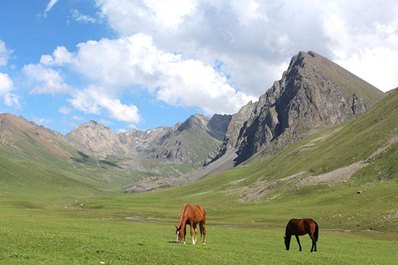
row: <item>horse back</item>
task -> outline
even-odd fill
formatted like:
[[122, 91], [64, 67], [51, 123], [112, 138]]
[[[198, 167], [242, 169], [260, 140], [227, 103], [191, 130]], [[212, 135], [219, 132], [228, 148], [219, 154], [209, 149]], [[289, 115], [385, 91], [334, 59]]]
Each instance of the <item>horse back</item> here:
[[206, 212], [204, 208], [200, 205], [189, 205], [189, 204], [184, 207], [187, 207], [187, 211], [186, 211], [189, 216], [189, 218], [193, 219], [194, 222], [198, 222], [205, 221], [206, 219]]
[[316, 230], [318, 226], [316, 222], [312, 219], [309, 218], [305, 219], [291, 219], [288, 223], [286, 229], [287, 230], [293, 235], [303, 235], [311, 232]]

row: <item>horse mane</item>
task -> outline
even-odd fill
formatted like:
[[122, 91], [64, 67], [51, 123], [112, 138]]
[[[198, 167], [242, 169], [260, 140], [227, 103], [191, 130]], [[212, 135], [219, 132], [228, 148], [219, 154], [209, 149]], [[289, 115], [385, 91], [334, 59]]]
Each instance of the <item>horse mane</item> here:
[[178, 226], [180, 229], [183, 225], [183, 222], [187, 220], [183, 220], [185, 216], [185, 212], [187, 211], [188, 206], [191, 206], [188, 204], [184, 204], [184, 206], [180, 216], [180, 218]]

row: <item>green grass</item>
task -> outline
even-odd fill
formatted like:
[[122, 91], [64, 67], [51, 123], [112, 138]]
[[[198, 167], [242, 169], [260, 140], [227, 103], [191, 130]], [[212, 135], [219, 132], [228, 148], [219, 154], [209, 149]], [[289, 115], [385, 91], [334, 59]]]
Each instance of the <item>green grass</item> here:
[[303, 251], [299, 253], [297, 243], [293, 239], [290, 252], [284, 249], [283, 238], [283, 227], [269, 229], [268, 228], [239, 227], [235, 226], [227, 227], [207, 225], [207, 245], [198, 244], [192, 246], [189, 234], [187, 238], [187, 244], [176, 244], [173, 224], [160, 223], [133, 222], [122, 219], [64, 217], [52, 214], [48, 215], [48, 211], [36, 210], [29, 210], [25, 212], [14, 212], [0, 218], [0, 264], [98, 264], [102, 261], [106, 264], [395, 264], [398, 257], [397, 242], [392, 240], [381, 240], [383, 233], [375, 233], [375, 235], [327, 231], [320, 230], [320, 235], [317, 253], [310, 253], [310, 238], [301, 236]]

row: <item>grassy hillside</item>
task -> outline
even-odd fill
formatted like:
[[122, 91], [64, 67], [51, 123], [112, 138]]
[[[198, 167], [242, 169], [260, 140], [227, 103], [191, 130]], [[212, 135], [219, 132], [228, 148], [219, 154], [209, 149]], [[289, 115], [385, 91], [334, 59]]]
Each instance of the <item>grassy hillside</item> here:
[[[115, 205], [106, 205], [100, 200], [94, 200], [93, 204], [111, 209], [120, 203], [130, 204], [132, 209], [144, 215], [172, 219], [171, 209], [178, 208], [185, 202], [200, 202], [206, 206], [213, 222], [276, 225], [291, 217], [301, 217], [310, 216], [321, 221], [323, 227], [339, 229], [398, 231], [398, 198], [396, 194], [398, 187], [398, 147], [396, 139], [398, 135], [398, 93], [394, 93], [375, 106], [372, 110], [355, 120], [339, 126], [315, 133], [279, 152], [265, 159], [257, 158], [239, 167], [186, 186], [154, 193], [123, 197], [114, 201]], [[314, 182], [314, 185], [304, 185], [306, 180], [322, 179], [324, 175], [338, 169], [344, 169], [335, 172], [335, 176], [330, 180], [323, 183]], [[348, 174], [344, 170], [352, 172], [344, 183], [338, 178]], [[356, 162], [359, 166], [353, 170], [351, 168]]]
[[[94, 171], [94, 162], [87, 160], [81, 168], [66, 167], [61, 160], [48, 157], [46, 168], [36, 160], [24, 161], [21, 153], [17, 156], [12, 149], [2, 148], [0, 155], [0, 246], [0, 264], [111, 264], [264, 264], [265, 260], [272, 264], [395, 264], [398, 257], [397, 247], [398, 233], [398, 140], [398, 93], [393, 93], [384, 99], [368, 112], [351, 122], [315, 133], [279, 152], [266, 158], [256, 157], [239, 167], [185, 186], [141, 194], [123, 194], [102, 189], [105, 178], [96, 187], [98, 171]], [[208, 223], [207, 245], [190, 245], [190, 235], [186, 245], [173, 243], [175, 232], [173, 225], [178, 219], [183, 203], [201, 203], [207, 209]], [[282, 238], [287, 221], [293, 217], [313, 217], [321, 226], [317, 253], [309, 253], [310, 241], [308, 237], [302, 237], [303, 253], [298, 252], [296, 242], [292, 240], [291, 250], [287, 252], [284, 247]], [[13, 171], [11, 175], [4, 174]]]

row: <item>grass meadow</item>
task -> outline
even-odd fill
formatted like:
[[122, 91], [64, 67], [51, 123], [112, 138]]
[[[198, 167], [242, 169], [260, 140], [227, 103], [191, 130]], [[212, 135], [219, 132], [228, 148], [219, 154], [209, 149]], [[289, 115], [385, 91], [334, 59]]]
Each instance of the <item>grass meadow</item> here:
[[[398, 264], [398, 147], [396, 139], [398, 130], [398, 94], [394, 93], [365, 115], [346, 124], [315, 133], [266, 158], [251, 161], [238, 167], [184, 186], [140, 194], [123, 194], [117, 188], [128, 176], [114, 170], [109, 171], [109, 165], [104, 165], [101, 172], [89, 161], [73, 168], [47, 154], [41, 160], [30, 160], [30, 155], [7, 148], [0, 148], [0, 264], [223, 264], [394, 264]], [[201, 204], [207, 209], [207, 245], [192, 245], [189, 234], [185, 245], [175, 243], [175, 227], [184, 203]], [[293, 237], [290, 251], [286, 251], [283, 241], [284, 228], [289, 219], [310, 217], [316, 220], [321, 228], [317, 253], [310, 253], [311, 243], [308, 236], [301, 237], [303, 251], [299, 253], [297, 243]], [[365, 161], [365, 165], [346, 182], [341, 183], [301, 186], [297, 184], [301, 178], [320, 175], [351, 164], [358, 161]], [[107, 183], [111, 174], [116, 179], [111, 189]], [[32, 154], [39, 152], [32, 148]]]
[[[0, 264], [396, 264], [398, 257], [398, 236], [396, 232], [391, 233], [371, 231], [346, 231], [339, 229], [323, 229], [321, 224], [318, 252], [310, 253], [311, 243], [308, 236], [301, 237], [303, 251], [299, 253], [296, 241], [293, 237], [290, 250], [286, 251], [283, 243], [284, 227], [285, 223], [276, 223], [247, 222], [237, 216], [234, 224], [226, 224], [227, 218], [223, 212], [208, 211], [207, 244], [192, 245], [191, 237], [187, 234], [187, 244], [175, 243], [175, 232], [174, 225], [178, 220], [180, 201], [169, 207], [166, 200], [162, 202], [149, 200], [144, 197], [140, 203], [140, 196], [133, 195], [123, 196], [118, 195], [114, 197], [69, 198], [61, 200], [52, 199], [24, 200], [8, 198], [2, 198], [0, 202]], [[140, 207], [143, 201], [147, 201], [146, 209]], [[249, 212], [254, 213], [254, 208], [247, 207]], [[244, 216], [238, 209], [236, 214]]]

